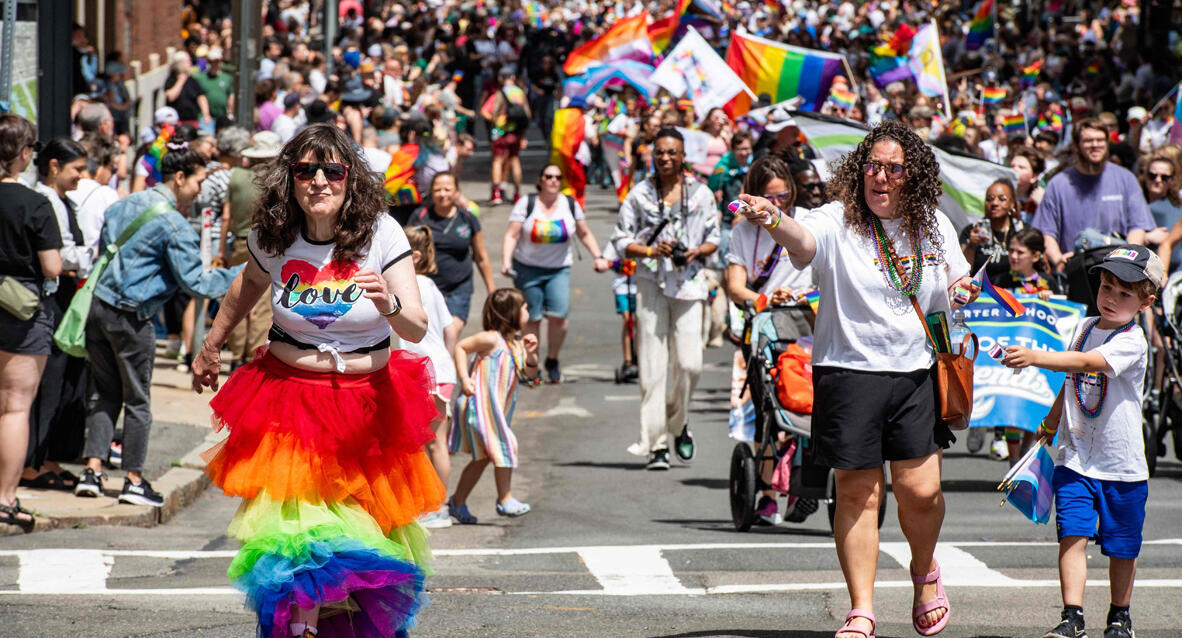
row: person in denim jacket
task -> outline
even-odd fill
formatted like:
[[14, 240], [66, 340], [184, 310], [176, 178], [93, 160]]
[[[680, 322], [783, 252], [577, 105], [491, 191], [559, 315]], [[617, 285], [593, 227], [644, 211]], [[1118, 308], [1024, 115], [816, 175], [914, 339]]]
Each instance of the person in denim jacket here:
[[86, 425], [87, 435], [83, 454], [88, 464], [75, 490], [77, 496], [97, 497], [103, 493], [102, 461], [107, 458], [120, 408], [124, 409], [122, 466], [128, 475], [118, 501], [159, 507], [164, 502], [142, 475], [151, 423], [150, 388], [154, 357], [155, 337], [152, 318], [178, 289], [194, 297], [214, 298], [224, 295], [240, 268], [205, 270], [200, 256], [199, 237], [179, 210], [189, 210], [206, 174], [202, 157], [185, 145], [171, 145], [159, 161], [162, 182], [113, 204], [107, 209], [99, 245], [111, 245], [141, 213], [161, 201], [170, 208], [141, 227], [118, 251], [97, 283], [86, 330], [89, 369], [94, 383], [88, 402]]

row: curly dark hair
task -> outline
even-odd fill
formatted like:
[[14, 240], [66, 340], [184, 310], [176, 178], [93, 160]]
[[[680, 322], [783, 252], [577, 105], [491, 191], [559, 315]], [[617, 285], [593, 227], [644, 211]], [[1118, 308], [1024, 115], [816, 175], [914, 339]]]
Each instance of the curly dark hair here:
[[317, 161], [332, 161], [344, 163], [350, 167], [345, 182], [345, 199], [337, 219], [333, 260], [345, 260], [360, 257], [370, 243], [378, 216], [386, 210], [383, 187], [371, 176], [349, 137], [341, 130], [329, 124], [314, 124], [297, 133], [282, 149], [278, 156], [256, 175], [255, 182], [262, 191], [260, 202], [253, 215], [252, 224], [260, 248], [269, 255], [280, 255], [290, 247], [304, 227], [306, 216], [296, 200], [291, 166], [309, 154]]
[[910, 236], [929, 239], [942, 261], [944, 257], [942, 236], [939, 231], [935, 212], [942, 190], [938, 163], [933, 152], [911, 128], [898, 120], [887, 120], [872, 129], [856, 148], [838, 161], [833, 168], [833, 177], [827, 187], [832, 196], [843, 203], [846, 225], [862, 236], [873, 241], [873, 232], [868, 221], [873, 214], [865, 201], [864, 193], [865, 177], [862, 166], [869, 160], [873, 147], [881, 140], [892, 140], [903, 148], [905, 169], [897, 210]]

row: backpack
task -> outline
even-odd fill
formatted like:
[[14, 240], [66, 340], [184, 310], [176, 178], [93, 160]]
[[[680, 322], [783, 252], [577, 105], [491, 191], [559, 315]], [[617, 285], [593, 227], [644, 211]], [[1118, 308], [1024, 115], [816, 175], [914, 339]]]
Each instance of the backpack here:
[[506, 95], [504, 99], [506, 100], [506, 131], [523, 133], [528, 129], [530, 122], [530, 118], [526, 110], [524, 105], [513, 102]]

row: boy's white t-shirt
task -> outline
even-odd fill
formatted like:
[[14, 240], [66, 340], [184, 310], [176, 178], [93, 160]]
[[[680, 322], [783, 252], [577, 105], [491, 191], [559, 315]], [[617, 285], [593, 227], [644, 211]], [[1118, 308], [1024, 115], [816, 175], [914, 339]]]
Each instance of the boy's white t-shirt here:
[[797, 268], [791, 262], [786, 249], [774, 241], [766, 231], [743, 219], [735, 224], [732, 230], [727, 258], [728, 263], [743, 266], [747, 273], [747, 284], [757, 280], [759, 276], [778, 256], [778, 260], [764, 284], [755, 292], [768, 294], [781, 287], [791, 288], [795, 293], [800, 293], [812, 288], [812, 267]]
[[[1104, 344], [1104, 340], [1114, 331], [1094, 328], [1083, 347], [1083, 351], [1098, 350], [1107, 364], [1107, 391], [1100, 414], [1095, 418], [1086, 417], [1076, 400], [1072, 374], [1067, 375], [1064, 387], [1064, 408], [1059, 427], [1057, 465], [1062, 465], [1080, 474], [1094, 479], [1131, 482], [1149, 479], [1142, 432], [1141, 400], [1148, 357], [1147, 343], [1142, 329], [1135, 326]], [[1098, 378], [1094, 375], [1081, 375], [1081, 393], [1086, 406], [1095, 406], [1099, 397]], [[1089, 318], [1077, 325], [1069, 343], [1074, 344], [1085, 327], [1097, 320]]]
[[[798, 216], [797, 220], [810, 231], [816, 241], [816, 254], [811, 264], [820, 292], [814, 339], [813, 366], [831, 366], [854, 370], [906, 372], [930, 368], [934, 363], [934, 351], [928, 344], [924, 326], [907, 297], [890, 286], [878, 264], [877, 250], [872, 239], [859, 234], [845, 224], [843, 203], [833, 202]], [[929, 239], [921, 239], [924, 267], [917, 299], [924, 315], [941, 310], [951, 317], [948, 288], [953, 281], [969, 274], [969, 265], [961, 253], [956, 229], [941, 211], [935, 212], [942, 243], [943, 260]], [[909, 272], [913, 248], [899, 218], [881, 222]], [[792, 261], [797, 268], [808, 265]]]
[[457, 374], [452, 354], [447, 350], [444, 339], [444, 329], [450, 326], [455, 319], [447, 309], [445, 298], [431, 279], [424, 275], [416, 275], [423, 306], [428, 318], [428, 328], [422, 340], [417, 343], [401, 340], [400, 347], [404, 350], [429, 357], [434, 370], [436, 384], [457, 384]]
[[400, 260], [412, 256], [410, 245], [401, 227], [385, 213], [378, 215], [371, 242], [363, 256], [352, 260], [335, 261], [331, 258], [336, 242], [312, 242], [301, 233], [282, 255], [270, 256], [259, 247], [255, 231], [251, 230], [247, 239], [248, 248], [257, 263], [271, 278], [271, 301], [274, 323], [294, 339], [307, 344], [325, 346], [326, 351], [346, 352], [374, 345], [390, 335], [392, 331], [388, 322], [354, 282], [355, 273], [368, 269], [382, 273]]
[[[577, 202], [573, 202], [574, 206], [573, 212], [566, 196], [559, 194], [553, 216], [544, 215], [542, 203], [537, 198], [523, 197], [515, 204], [508, 218], [508, 222], [521, 222], [523, 226], [513, 258], [525, 265], [541, 268], [556, 269], [573, 264], [571, 242], [575, 237], [575, 222], [585, 218], [584, 212]], [[528, 211], [529, 199], [535, 199], [533, 211]]]

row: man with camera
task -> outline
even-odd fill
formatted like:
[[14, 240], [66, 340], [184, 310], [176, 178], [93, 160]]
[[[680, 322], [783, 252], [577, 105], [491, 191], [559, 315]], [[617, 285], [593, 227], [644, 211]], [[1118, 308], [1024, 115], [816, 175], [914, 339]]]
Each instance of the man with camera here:
[[684, 174], [684, 139], [675, 128], [665, 128], [657, 132], [653, 152], [654, 174], [631, 190], [621, 207], [612, 241], [620, 254], [637, 260], [637, 339], [641, 404], [640, 439], [628, 448], [630, 453], [646, 457], [648, 470], [668, 470], [670, 445], [683, 463], [691, 462], [695, 454], [693, 438], [688, 425], [688, 406], [702, 370], [703, 337], [702, 326], [708, 290], [704, 269], [706, 258], [715, 252], [719, 239], [718, 215], [714, 197], [707, 186]]

